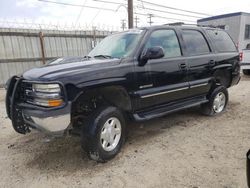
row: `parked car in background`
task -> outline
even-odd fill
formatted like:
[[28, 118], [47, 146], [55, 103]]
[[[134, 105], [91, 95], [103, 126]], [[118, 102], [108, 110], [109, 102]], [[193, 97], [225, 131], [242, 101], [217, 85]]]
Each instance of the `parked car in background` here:
[[13, 76], [9, 81], [6, 98], [6, 105], [7, 113], [16, 132], [23, 134], [29, 133], [33, 128], [54, 136], [72, 133], [80, 135], [82, 139], [82, 147], [91, 159], [98, 161], [106, 161], [114, 157], [120, 150], [125, 140], [127, 129], [126, 123], [128, 119], [136, 121], [144, 121], [195, 106], [201, 106], [201, 110], [205, 115], [212, 116], [222, 113], [227, 106], [228, 98], [228, 88], [239, 83], [240, 76], [239, 54], [235, 45], [229, 35], [223, 30], [214, 28], [193, 26], [178, 26], [162, 25], [125, 31], [108, 36], [92, 50], [84, 61], [78, 61], [67, 63], [52, 63], [39, 68], [35, 68], [26, 72], [21, 76]]
[[248, 44], [245, 49], [244, 48], [241, 54], [241, 68], [243, 72], [243, 74], [248, 75], [250, 75], [250, 44]]

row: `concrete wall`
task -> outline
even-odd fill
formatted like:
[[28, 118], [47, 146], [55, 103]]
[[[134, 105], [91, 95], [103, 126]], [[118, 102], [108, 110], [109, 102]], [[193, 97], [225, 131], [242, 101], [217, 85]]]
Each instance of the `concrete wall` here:
[[0, 28], [0, 87], [6, 82], [8, 78], [14, 75], [23, 73], [25, 71], [34, 67], [41, 66], [44, 59], [46, 62], [54, 58], [64, 56], [82, 56], [87, 55], [92, 48], [92, 41], [100, 42], [104, 37], [111, 33], [110, 32], [102, 31], [67, 31], [45, 30], [42, 31], [43, 35], [42, 39], [43, 41], [44, 47], [43, 51], [45, 56], [43, 58], [42, 54], [40, 30], [24, 29], [12, 29]]

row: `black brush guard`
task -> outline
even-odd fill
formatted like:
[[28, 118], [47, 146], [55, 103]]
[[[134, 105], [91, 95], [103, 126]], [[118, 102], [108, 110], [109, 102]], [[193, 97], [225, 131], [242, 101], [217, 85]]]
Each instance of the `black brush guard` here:
[[16, 104], [16, 103], [20, 98], [20, 85], [23, 79], [16, 76], [15, 76], [11, 78], [11, 79], [8, 86], [6, 96], [6, 112], [9, 118], [11, 119], [13, 127], [15, 131], [21, 134], [25, 134], [29, 132], [30, 132], [30, 130], [29, 128], [24, 122], [22, 114], [22, 110]]

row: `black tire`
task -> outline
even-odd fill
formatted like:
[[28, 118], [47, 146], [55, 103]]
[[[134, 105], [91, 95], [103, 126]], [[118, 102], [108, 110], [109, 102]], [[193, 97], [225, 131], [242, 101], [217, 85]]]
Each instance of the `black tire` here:
[[[223, 86], [219, 86], [217, 87], [212, 91], [208, 97], [209, 101], [210, 102], [201, 105], [201, 110], [202, 114], [209, 116], [213, 116], [221, 113], [225, 110], [226, 107], [228, 102], [228, 97], [229, 99], [227, 88], [226, 88]], [[225, 97], [225, 103], [221, 111], [216, 111], [214, 108], [214, 103], [215, 99], [218, 94], [223, 95], [220, 93], [223, 93]]]
[[250, 70], [243, 70], [243, 74], [246, 75], [250, 75]]
[[[126, 135], [126, 125], [124, 117], [121, 111], [117, 108], [112, 106], [107, 106], [109, 107], [102, 107], [96, 110], [89, 118], [87, 122], [87, 126], [84, 127], [82, 131], [81, 138], [82, 136], [82, 147], [86, 152], [89, 158], [98, 162], [105, 162], [115, 157], [119, 152], [121, 148], [125, 141]], [[104, 124], [110, 120], [110, 118], [115, 118], [119, 120], [121, 129], [120, 139], [118, 143], [115, 148], [110, 151], [105, 151], [102, 145], [101, 134], [101, 133], [104, 129]], [[116, 134], [115, 137], [117, 136]]]

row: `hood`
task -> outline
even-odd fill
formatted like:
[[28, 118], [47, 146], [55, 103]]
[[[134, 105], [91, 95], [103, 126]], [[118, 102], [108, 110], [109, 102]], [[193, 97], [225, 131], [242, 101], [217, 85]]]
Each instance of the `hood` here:
[[90, 72], [96, 70], [102, 69], [107, 67], [111, 67], [119, 64], [121, 60], [119, 59], [89, 59], [91, 60], [87, 60], [79, 62], [74, 62], [62, 64], [46, 65], [38, 68], [34, 68], [27, 71], [23, 74], [24, 79], [35, 81], [48, 81], [59, 80], [64, 77], [71, 76], [75, 74], [81, 74], [86, 72]]

